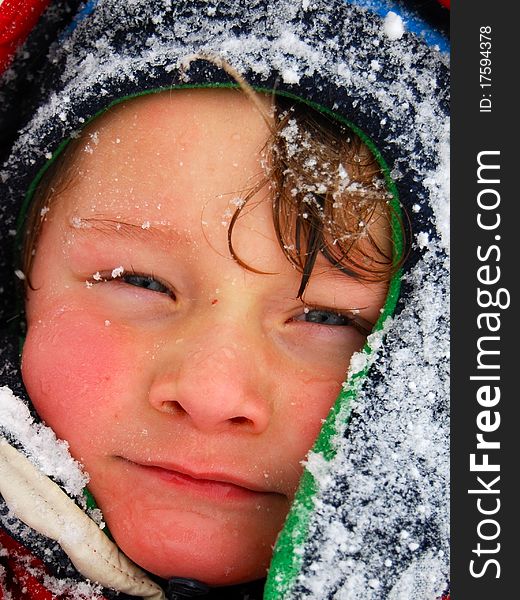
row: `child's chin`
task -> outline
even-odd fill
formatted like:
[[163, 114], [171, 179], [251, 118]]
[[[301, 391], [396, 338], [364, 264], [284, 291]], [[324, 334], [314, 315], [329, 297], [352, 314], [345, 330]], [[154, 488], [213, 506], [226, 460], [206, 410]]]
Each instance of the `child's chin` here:
[[116, 524], [110, 524], [110, 529], [120, 548], [136, 563], [144, 569], [163, 578], [180, 577], [197, 579], [211, 586], [233, 585], [259, 579], [265, 577], [272, 553], [272, 543], [260, 539], [251, 532], [239, 532], [233, 527], [226, 528], [218, 527], [204, 516], [192, 515], [188, 519], [184, 518], [180, 524], [171, 523], [160, 526], [139, 526], [129, 530], [126, 522], [121, 528]]

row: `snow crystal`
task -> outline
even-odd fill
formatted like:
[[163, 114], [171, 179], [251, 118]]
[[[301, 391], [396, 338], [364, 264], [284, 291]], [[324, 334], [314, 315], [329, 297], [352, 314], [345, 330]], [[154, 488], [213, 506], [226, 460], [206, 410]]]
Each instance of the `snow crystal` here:
[[405, 29], [403, 21], [401, 17], [394, 12], [390, 11], [386, 16], [384, 20], [383, 27], [383, 32], [390, 40], [394, 41], [399, 39], [403, 36]]
[[8, 387], [4, 386], [0, 388], [0, 431], [23, 445], [27, 457], [39, 470], [61, 483], [68, 493], [74, 496], [82, 496], [82, 492], [88, 480], [88, 476], [83, 472], [80, 465], [69, 455], [68, 444], [64, 441], [58, 440], [51, 429], [40, 423], [35, 422], [26, 405], [12, 393]]
[[82, 228], [86, 228], [90, 226], [90, 225], [84, 222], [81, 218], [77, 216], [73, 216], [70, 221], [72, 226], [77, 229]]
[[313, 475], [315, 479], [320, 485], [324, 485], [325, 482], [329, 482], [330, 475], [329, 466], [327, 461], [322, 454], [313, 452], [309, 452], [306, 460], [301, 464], [304, 464], [309, 472]]
[[369, 354], [363, 351], [361, 352], [357, 352], [353, 354], [350, 361], [349, 370], [349, 378], [353, 374], [360, 372], [365, 369], [369, 362]]
[[362, 371], [370, 365], [376, 359], [378, 350], [381, 346], [384, 338], [385, 333], [392, 323], [392, 317], [387, 317], [381, 329], [370, 334], [367, 338], [367, 344], [370, 350], [363, 349], [362, 351], [354, 353], [351, 358], [348, 373], [347, 381], [343, 386], [348, 389], [350, 378], [355, 374]]
[[102, 586], [90, 581], [78, 581], [74, 579], [61, 577], [59, 579], [47, 573], [43, 575], [43, 581], [44, 585], [55, 597], [70, 598], [74, 600], [103, 600], [104, 596]]
[[426, 187], [430, 192], [431, 203], [436, 216], [436, 225], [441, 237], [442, 248], [449, 253], [450, 239], [450, 206], [448, 200], [450, 196], [450, 148], [448, 139], [449, 124], [445, 125], [445, 142], [439, 144], [439, 149], [438, 149], [440, 160], [438, 167], [433, 171], [426, 173], [424, 179], [424, 183]]
[[14, 272], [14, 273], [18, 279], [22, 280], [22, 281], [26, 279], [26, 277], [22, 270], [18, 269], [17, 268]]
[[119, 277], [124, 273], [124, 269], [123, 266], [119, 266], [119, 267], [114, 268], [111, 273], [111, 276], [113, 279]]
[[428, 248], [430, 245], [430, 239], [428, 233], [424, 232], [420, 232], [416, 235], [417, 243], [420, 249], [421, 248]]
[[242, 208], [245, 204], [246, 200], [240, 197], [237, 197], [232, 200], [231, 199], [231, 204], [239, 208]]
[[[346, 184], [350, 183], [350, 179], [348, 173], [343, 164], [340, 163], [338, 167], [338, 174], [339, 176], [342, 181], [342, 185], [346, 185]], [[343, 191], [343, 188], [340, 188], [341, 191]]]
[[282, 78], [285, 83], [292, 84], [298, 84], [300, 80], [300, 76], [295, 70], [291, 69], [285, 69], [282, 73]]
[[438, 575], [442, 570], [442, 564], [440, 560], [431, 553], [427, 553], [424, 557], [412, 561], [410, 565], [401, 576], [389, 595], [387, 600], [401, 600], [405, 599], [416, 600], [427, 600], [439, 598], [440, 594], [444, 589], [446, 584], [445, 581], [440, 580]]

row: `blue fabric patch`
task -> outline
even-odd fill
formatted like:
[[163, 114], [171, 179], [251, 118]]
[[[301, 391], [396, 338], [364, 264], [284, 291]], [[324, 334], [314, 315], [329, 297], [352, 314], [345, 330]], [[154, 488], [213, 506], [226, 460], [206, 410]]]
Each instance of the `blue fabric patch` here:
[[63, 32], [60, 36], [59, 41], [62, 42], [68, 38], [73, 32], [79, 24], [82, 21], [90, 15], [95, 9], [98, 3], [98, 0], [88, 0], [85, 4], [77, 13], [72, 21], [69, 25]]
[[441, 52], [450, 53], [450, 44], [448, 39], [440, 32], [436, 30], [425, 21], [393, 0], [344, 0], [346, 3], [362, 7], [384, 18], [390, 10], [399, 15], [404, 21], [406, 30], [416, 35], [420, 36], [431, 46], [438, 46]]

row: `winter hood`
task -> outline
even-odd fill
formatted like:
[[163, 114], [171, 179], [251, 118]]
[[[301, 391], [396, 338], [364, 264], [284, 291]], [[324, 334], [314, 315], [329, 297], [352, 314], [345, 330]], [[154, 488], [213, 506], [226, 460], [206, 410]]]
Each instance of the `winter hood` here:
[[239, 72], [252, 87], [295, 97], [352, 126], [375, 152], [394, 198], [411, 220], [410, 254], [403, 270], [392, 281], [384, 311], [364, 350], [353, 356], [346, 382], [308, 458], [300, 487], [275, 549], [264, 593], [267, 599], [435, 600], [447, 589], [449, 556], [448, 315], [448, 57], [446, 39], [408, 7], [415, 3], [368, 0], [265, 0], [237, 1], [91, 0], [75, 9], [72, 2], [53, 2], [0, 86], [0, 126], [6, 147], [0, 172], [0, 319], [0, 385], [5, 385], [0, 396], [0, 525], [45, 562], [58, 579], [68, 579], [89, 597], [123, 594], [159, 600], [166, 597], [162, 587], [125, 557], [99, 527], [103, 515], [84, 498], [85, 475], [53, 432], [40, 422], [24, 389], [19, 370], [19, 283], [16, 273], [20, 221], [35, 185], [62, 149], [88, 121], [122, 99], [147, 92], [180, 87], [229, 86], [234, 84], [224, 70], [198, 56], [219, 56]]

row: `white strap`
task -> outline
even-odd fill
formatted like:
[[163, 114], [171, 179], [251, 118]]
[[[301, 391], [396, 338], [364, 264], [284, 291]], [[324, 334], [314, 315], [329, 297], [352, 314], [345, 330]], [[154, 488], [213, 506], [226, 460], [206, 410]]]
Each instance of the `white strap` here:
[[88, 579], [108, 588], [151, 600], [164, 600], [165, 596], [163, 590], [121, 552], [118, 548], [101, 530], [66, 494], [58, 485], [40, 472], [26, 457], [13, 447], [4, 439], [0, 439], [0, 492], [8, 506], [17, 518], [38, 532], [58, 542], [79, 572]]

